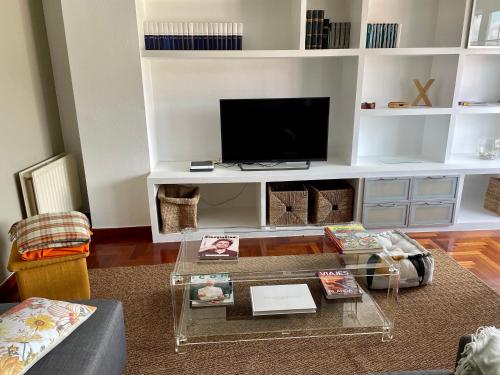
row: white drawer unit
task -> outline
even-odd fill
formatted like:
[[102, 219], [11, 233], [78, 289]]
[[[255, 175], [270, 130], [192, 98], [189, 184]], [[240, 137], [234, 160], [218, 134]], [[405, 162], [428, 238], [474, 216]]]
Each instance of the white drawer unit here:
[[415, 201], [454, 200], [456, 197], [459, 178], [458, 176], [431, 176], [427, 177], [414, 177], [411, 184], [411, 189], [410, 200]]
[[414, 226], [451, 225], [453, 222], [453, 218], [455, 207], [455, 202], [449, 202], [433, 201], [431, 202], [417, 202], [411, 203], [408, 221], [408, 226]]
[[379, 203], [377, 204], [365, 204], [363, 207], [363, 225], [367, 228], [399, 227], [407, 227], [407, 220], [409, 204], [407, 203]]
[[384, 202], [405, 201], [409, 199], [410, 185], [410, 178], [399, 178], [383, 178], [367, 179], [365, 180], [364, 195], [364, 203], [377, 203]]

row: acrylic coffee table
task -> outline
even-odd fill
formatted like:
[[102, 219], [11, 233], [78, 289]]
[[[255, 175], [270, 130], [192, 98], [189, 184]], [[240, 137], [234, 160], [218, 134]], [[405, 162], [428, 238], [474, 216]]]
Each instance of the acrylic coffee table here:
[[[392, 339], [393, 319], [396, 307], [399, 282], [399, 268], [384, 251], [378, 264], [367, 264], [370, 255], [348, 256], [339, 255], [329, 241], [322, 236], [322, 228], [311, 227], [311, 229], [233, 228], [222, 229], [186, 230], [183, 234], [183, 239], [175, 266], [170, 278], [172, 301], [175, 347], [176, 352], [182, 352], [191, 345], [244, 341], [348, 335], [379, 335], [383, 341]], [[317, 308], [316, 313], [263, 316], [253, 317], [249, 287], [262, 285], [299, 284], [308, 284]], [[191, 275], [210, 274], [228, 272], [233, 283], [234, 304], [229, 306], [190, 308], [189, 287]], [[320, 270], [348, 270], [353, 273], [364, 292], [362, 298], [350, 300], [325, 300], [317, 274]], [[197, 262], [197, 254], [203, 234], [240, 235], [240, 257], [238, 262], [221, 261], [204, 263]], [[257, 256], [243, 256], [262, 253], [262, 244], [271, 244], [275, 241], [280, 243], [280, 249], [286, 248], [287, 239], [297, 255]], [[383, 291], [370, 291], [366, 285], [367, 277], [385, 278], [390, 289]]]

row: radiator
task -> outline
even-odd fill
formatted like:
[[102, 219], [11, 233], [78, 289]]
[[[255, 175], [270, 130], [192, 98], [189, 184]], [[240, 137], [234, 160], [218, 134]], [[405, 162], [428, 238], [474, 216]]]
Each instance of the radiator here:
[[71, 154], [61, 154], [38, 164], [19, 173], [20, 183], [27, 215], [30, 216], [43, 213], [77, 210], [81, 208], [81, 193], [76, 162], [74, 158]]

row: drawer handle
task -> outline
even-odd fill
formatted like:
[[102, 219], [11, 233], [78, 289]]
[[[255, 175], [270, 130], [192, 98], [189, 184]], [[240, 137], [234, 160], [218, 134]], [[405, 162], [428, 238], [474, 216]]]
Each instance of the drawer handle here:
[[444, 205], [449, 203], [446, 202], [424, 202], [424, 205], [431, 206], [440, 205]]
[[394, 181], [398, 180], [398, 178], [379, 178], [375, 181]]
[[447, 177], [445, 176], [429, 176], [425, 177], [425, 179], [443, 179]]
[[377, 204], [377, 207], [396, 207], [396, 204], [394, 203], [390, 203], [386, 204]]

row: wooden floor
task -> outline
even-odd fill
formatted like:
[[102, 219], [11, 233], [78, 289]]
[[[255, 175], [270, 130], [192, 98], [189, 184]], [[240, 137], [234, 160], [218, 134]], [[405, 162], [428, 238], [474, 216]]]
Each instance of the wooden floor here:
[[[438, 232], [414, 233], [410, 235], [428, 249], [440, 248], [449, 253], [459, 264], [468, 269], [500, 294], [500, 231], [472, 231], [470, 232]], [[127, 231], [125, 237], [123, 231], [118, 232], [114, 230], [96, 230], [87, 262], [89, 268], [101, 268], [125, 266], [148, 265], [164, 263], [174, 263], [177, 255], [179, 243], [152, 244], [150, 230], [146, 228], [135, 228]], [[286, 255], [324, 252], [331, 250], [325, 249], [322, 237], [296, 237], [292, 239], [282, 238], [274, 238], [247, 240], [241, 242], [240, 251], [240, 256]], [[17, 300], [17, 291], [15, 282], [6, 283], [2, 288], [0, 302]]]

